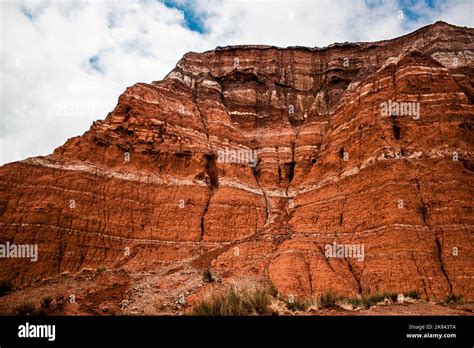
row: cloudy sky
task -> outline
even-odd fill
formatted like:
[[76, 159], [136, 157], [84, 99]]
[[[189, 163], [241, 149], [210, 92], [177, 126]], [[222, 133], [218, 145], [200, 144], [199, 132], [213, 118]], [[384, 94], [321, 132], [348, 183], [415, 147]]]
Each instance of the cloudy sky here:
[[1, 106], [0, 123], [0, 164], [39, 155], [47, 155], [69, 138], [84, 133], [94, 120], [101, 119], [116, 105], [118, 97], [127, 87], [137, 82], [149, 82], [161, 79], [173, 68], [182, 55], [189, 51], [201, 52], [220, 46], [239, 44], [268, 44], [286, 47], [297, 45], [322, 47], [335, 42], [382, 40], [402, 35], [438, 20], [443, 20], [453, 24], [474, 27], [474, 0], [422, 0], [418, 1], [372, 0], [242, 1], [201, 0], [191, 1], [167, 0], [69, 1], [15, 1], [1, 0], [1, 19], [0, 50], [1, 60], [0, 83]]

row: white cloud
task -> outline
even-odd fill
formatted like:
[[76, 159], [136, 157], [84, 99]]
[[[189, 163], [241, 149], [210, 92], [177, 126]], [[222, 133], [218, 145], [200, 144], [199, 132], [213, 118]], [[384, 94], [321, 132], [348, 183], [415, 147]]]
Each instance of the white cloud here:
[[281, 46], [325, 46], [334, 42], [353, 41], [370, 41], [391, 38], [404, 34], [436, 20], [442, 19], [454, 24], [472, 26], [473, 1], [439, 1], [433, 9], [422, 2], [413, 4], [412, 10], [423, 15], [415, 19], [405, 15], [403, 19], [399, 19], [400, 4], [396, 1], [368, 1], [336, 0], [302, 1], [214, 1], [179, 2], [192, 10], [196, 17], [200, 17], [206, 31], [200, 34], [186, 27], [184, 13], [176, 8], [170, 8], [157, 1], [131, 1], [86, 1], [82, 2], [32, 1], [1, 2], [1, 73], [0, 164], [32, 156], [48, 154], [72, 136], [80, 135], [89, 128], [93, 120], [104, 118], [114, 107], [120, 94], [129, 86], [137, 82], [149, 82], [163, 78], [186, 52], [207, 50], [231, 44], [267, 44]]

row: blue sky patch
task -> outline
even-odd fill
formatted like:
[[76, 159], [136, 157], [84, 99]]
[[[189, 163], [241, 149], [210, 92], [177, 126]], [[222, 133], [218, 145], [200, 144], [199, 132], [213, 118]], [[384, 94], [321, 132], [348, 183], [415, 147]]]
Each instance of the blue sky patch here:
[[94, 55], [88, 59], [89, 67], [90, 68], [95, 71], [102, 73], [103, 72], [103, 68], [100, 63], [100, 56], [98, 55]]
[[192, 2], [186, 1], [166, 0], [162, 0], [162, 2], [166, 7], [171, 8], [177, 9], [183, 13], [184, 17], [185, 26], [192, 31], [194, 31], [202, 34], [206, 32], [204, 24], [205, 18], [206, 20], [206, 15], [202, 13], [197, 13], [193, 7]]
[[32, 11], [24, 7], [22, 7], [21, 10], [22, 14], [26, 17], [31, 21], [34, 19], [34, 15]]

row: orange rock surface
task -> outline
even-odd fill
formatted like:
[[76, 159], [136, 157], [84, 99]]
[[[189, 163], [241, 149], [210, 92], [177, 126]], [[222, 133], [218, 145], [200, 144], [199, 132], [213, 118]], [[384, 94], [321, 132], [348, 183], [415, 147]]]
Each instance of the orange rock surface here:
[[[371, 43], [335, 44], [325, 48], [250, 46], [220, 47], [212, 51], [186, 54], [162, 81], [135, 84], [122, 94], [115, 109], [83, 135], [68, 140], [52, 154], [7, 164], [0, 168], [0, 243], [38, 244], [38, 262], [17, 258], [0, 258], [0, 279], [7, 279], [25, 288], [35, 281], [67, 271], [73, 273], [85, 268], [121, 268], [129, 272], [154, 270], [171, 267], [211, 268], [225, 282], [258, 278], [270, 280], [281, 294], [305, 297], [316, 296], [331, 289], [347, 296], [373, 292], [418, 290], [424, 299], [438, 300], [450, 293], [474, 299], [473, 194], [474, 30], [440, 22], [395, 39]], [[363, 257], [327, 255], [328, 244], [363, 247]]]

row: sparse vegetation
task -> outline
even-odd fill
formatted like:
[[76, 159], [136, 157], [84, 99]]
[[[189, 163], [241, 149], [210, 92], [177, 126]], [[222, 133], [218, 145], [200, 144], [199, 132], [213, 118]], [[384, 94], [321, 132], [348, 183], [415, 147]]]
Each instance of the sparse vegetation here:
[[7, 294], [13, 290], [13, 283], [12, 285], [11, 281], [2, 279], [1, 281], [0, 279], [0, 296], [6, 295]]
[[271, 296], [275, 298], [278, 298], [279, 296], [278, 290], [276, 288], [273, 284], [270, 284], [268, 287], [268, 291]]
[[299, 299], [295, 298], [294, 297], [291, 301], [289, 300], [288, 300], [285, 302], [288, 309], [292, 311], [306, 311], [309, 307], [309, 302], [307, 301], [300, 301]]
[[462, 296], [460, 296], [453, 294], [449, 294], [445, 299], [445, 301], [443, 301], [447, 304], [452, 303], [457, 303], [462, 302]]
[[321, 308], [333, 308], [337, 306], [337, 303], [340, 299], [340, 297], [333, 292], [329, 291], [320, 295], [318, 303]]
[[419, 293], [415, 290], [411, 290], [413, 291], [409, 291], [403, 294], [406, 298], [407, 297], [414, 299], [419, 299]]
[[396, 293], [390, 292], [387, 292], [383, 293], [378, 293], [370, 295], [363, 295], [362, 297], [349, 299], [349, 303], [354, 307], [363, 307], [367, 309], [386, 299], [390, 300], [392, 302], [396, 302], [397, 300], [398, 295]]
[[54, 300], [54, 306], [57, 311], [62, 311], [64, 309], [65, 303], [65, 299], [63, 295], [57, 295]]
[[210, 269], [206, 269], [203, 273], [203, 281], [207, 283], [213, 282], [214, 280], [213, 274], [212, 273]]
[[256, 314], [263, 315], [268, 315], [273, 313], [269, 307], [273, 298], [274, 290], [272, 287], [260, 286], [255, 287], [239, 289], [232, 287], [225, 293], [213, 295], [195, 306], [192, 313], [193, 315], [210, 316], [241, 315], [252, 315]]
[[37, 315], [36, 307], [33, 303], [29, 302], [25, 302], [20, 304], [13, 308], [12, 313], [13, 315], [22, 316], [30, 316]]
[[50, 296], [46, 296], [48, 297], [43, 298], [40, 303], [41, 308], [46, 310], [51, 308], [51, 305], [53, 301], [53, 298]]
[[20, 304], [13, 308], [11, 314], [21, 316], [39, 316], [57, 314], [61, 312], [64, 308], [65, 303], [63, 295], [57, 295], [56, 297], [48, 296], [44, 297], [40, 302], [38, 308], [33, 302], [24, 302]]
[[[306, 312], [320, 309], [331, 308], [341, 308], [347, 310], [358, 308], [362, 308], [367, 310], [378, 304], [390, 305], [398, 302], [398, 294], [394, 292], [388, 292], [367, 293], [354, 297], [349, 297], [341, 296], [332, 290], [322, 293], [318, 298], [299, 298], [292, 296], [281, 298], [275, 287], [271, 286], [248, 287], [239, 289], [234, 286], [228, 289], [226, 292], [212, 295], [194, 307], [192, 314], [195, 315], [218, 316], [229, 315], [268, 315], [281, 314], [282, 308], [284, 313], [288, 314], [282, 306], [293, 312]], [[419, 300], [420, 296], [417, 290], [412, 290], [403, 293], [404, 297]], [[456, 303], [461, 301], [461, 297], [451, 294], [446, 298], [445, 303]]]

